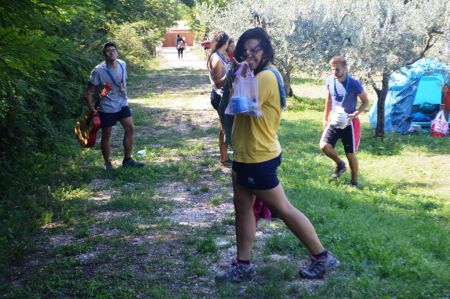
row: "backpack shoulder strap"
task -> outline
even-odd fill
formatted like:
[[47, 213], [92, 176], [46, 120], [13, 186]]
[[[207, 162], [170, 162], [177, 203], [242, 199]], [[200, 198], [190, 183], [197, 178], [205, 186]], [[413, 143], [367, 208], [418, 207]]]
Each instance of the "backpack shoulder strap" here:
[[284, 109], [286, 106], [286, 93], [283, 79], [282, 78], [278, 71], [274, 70], [276, 69], [272, 67], [266, 67], [262, 70], [270, 70], [275, 76], [277, 80], [279, 90], [280, 94], [280, 103], [282, 108]]

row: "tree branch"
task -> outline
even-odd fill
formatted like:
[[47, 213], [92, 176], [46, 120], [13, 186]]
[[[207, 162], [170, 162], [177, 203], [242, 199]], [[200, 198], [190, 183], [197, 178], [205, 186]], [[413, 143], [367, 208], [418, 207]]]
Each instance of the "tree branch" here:
[[338, 25], [338, 27], [340, 27], [346, 18], [349, 14], [350, 14], [347, 10], [344, 15], [342, 17]]
[[426, 38], [426, 42], [424, 47], [420, 53], [419, 56], [412, 59], [407, 62], [407, 65], [410, 65], [414, 63], [425, 56], [426, 52], [433, 47], [436, 42], [435, 36], [439, 34], [443, 34], [444, 33], [443, 31], [439, 31], [435, 29], [431, 29], [428, 33], [428, 37]]
[[378, 94], [381, 90], [377, 87], [376, 83], [371, 74], [372, 73], [368, 73], [367, 77], [368, 77], [370, 85], [371, 85], [376, 92]]

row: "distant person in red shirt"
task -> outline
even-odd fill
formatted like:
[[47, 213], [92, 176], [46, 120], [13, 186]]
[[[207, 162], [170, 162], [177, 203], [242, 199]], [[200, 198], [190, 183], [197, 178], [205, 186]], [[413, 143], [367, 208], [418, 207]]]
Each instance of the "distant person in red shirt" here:
[[208, 58], [210, 49], [211, 47], [211, 42], [207, 33], [206, 32], [201, 42], [202, 47], [203, 47], [205, 52], [206, 58]]

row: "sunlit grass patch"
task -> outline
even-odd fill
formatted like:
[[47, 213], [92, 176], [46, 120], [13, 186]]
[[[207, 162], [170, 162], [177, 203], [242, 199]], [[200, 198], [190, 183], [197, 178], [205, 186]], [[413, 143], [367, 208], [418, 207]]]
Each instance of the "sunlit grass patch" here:
[[274, 233], [269, 237], [265, 240], [263, 252], [264, 256], [268, 256], [274, 254], [284, 255], [297, 256], [298, 259], [300, 250], [304, 255], [304, 248], [295, 236], [290, 233], [284, 234]]
[[216, 206], [221, 204], [225, 201], [225, 197], [222, 193], [222, 195], [217, 195], [212, 197], [210, 201], [211, 205], [212, 205]]
[[68, 200], [80, 199], [84, 199], [91, 195], [91, 192], [86, 188], [74, 188], [74, 186], [70, 185], [63, 185], [53, 191], [52, 194], [56, 197], [63, 201]]
[[[365, 115], [362, 115], [363, 135], [358, 156], [360, 164], [360, 190], [354, 190], [343, 185], [349, 178], [348, 171], [339, 181], [331, 182], [329, 177], [334, 168], [334, 163], [319, 151], [319, 140], [322, 130], [323, 113], [316, 104], [304, 99], [299, 109], [295, 106], [284, 113], [280, 135], [280, 140], [283, 150], [283, 161], [278, 173], [291, 201], [311, 219], [324, 245], [335, 253], [343, 262], [341, 269], [345, 275], [334, 278], [325, 286], [312, 293], [311, 296], [334, 296], [332, 290], [337, 284], [346, 285], [351, 281], [348, 287], [340, 287], [343, 297], [353, 294], [403, 294], [408, 297], [413, 294], [442, 293], [443, 287], [438, 284], [448, 280], [448, 274], [444, 269], [449, 265], [442, 256], [450, 254], [445, 244], [449, 244], [448, 223], [450, 191], [447, 174], [450, 143], [448, 139], [432, 138], [426, 135], [416, 136], [388, 135], [383, 139], [374, 138]], [[277, 245], [287, 242], [282, 240], [272, 243], [270, 238], [265, 250], [277, 252]], [[337, 151], [346, 160], [341, 146], [338, 142]], [[426, 286], [419, 283], [421, 277], [427, 280]], [[351, 277], [360, 277], [357, 281]], [[287, 250], [292, 254], [295, 250]]]
[[295, 96], [288, 99], [288, 111], [303, 111], [307, 110], [318, 111], [323, 111], [324, 107], [324, 100], [319, 98], [315, 99]]
[[299, 74], [293, 74], [291, 80], [291, 84], [294, 85], [300, 85], [304, 86], [307, 85], [320, 86], [325, 84], [325, 81], [322, 79], [311, 78], [306, 76], [302, 76]]

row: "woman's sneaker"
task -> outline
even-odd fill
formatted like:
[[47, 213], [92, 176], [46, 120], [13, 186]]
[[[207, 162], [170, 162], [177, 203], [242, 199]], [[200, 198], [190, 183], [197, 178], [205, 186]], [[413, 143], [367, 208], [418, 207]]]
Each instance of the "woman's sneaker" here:
[[341, 161], [338, 164], [337, 162], [336, 168], [332, 175], [332, 179], [336, 179], [340, 178], [342, 174], [346, 171], [346, 166], [345, 162]]
[[347, 184], [347, 186], [351, 187], [356, 188], [358, 187], [358, 183], [355, 181], [350, 180]]
[[322, 279], [326, 273], [333, 269], [341, 263], [335, 258], [331, 252], [327, 252], [327, 254], [322, 257], [318, 258], [311, 257], [311, 263], [307, 266], [299, 271], [300, 276], [304, 278], [313, 279]]
[[239, 263], [235, 260], [233, 260], [231, 265], [226, 271], [218, 273], [216, 276], [216, 281], [221, 282], [230, 282], [237, 283], [242, 281], [243, 280], [250, 279], [253, 275], [255, 272], [256, 267], [252, 264], [248, 264]]
[[123, 160], [122, 165], [124, 167], [140, 168], [144, 166], [145, 166], [145, 164], [141, 162], [138, 162], [131, 158], [127, 158], [129, 159]]
[[112, 163], [110, 162], [105, 162], [104, 165], [104, 170], [107, 171], [112, 171], [113, 169]]

